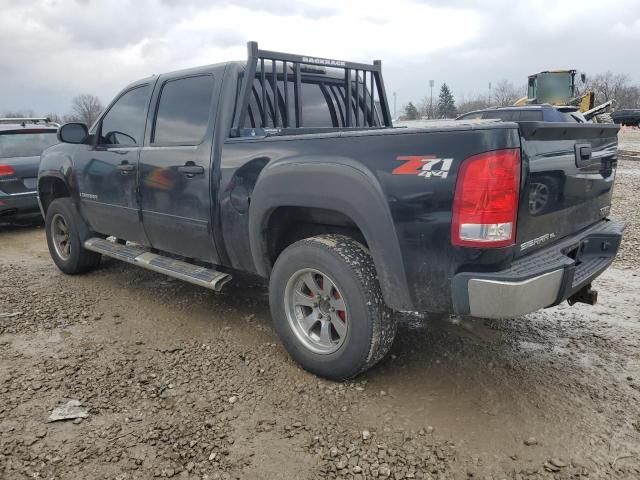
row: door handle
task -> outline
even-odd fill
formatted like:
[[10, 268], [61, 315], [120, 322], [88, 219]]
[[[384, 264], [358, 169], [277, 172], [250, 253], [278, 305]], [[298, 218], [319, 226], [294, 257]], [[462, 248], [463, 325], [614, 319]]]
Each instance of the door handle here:
[[125, 175], [135, 170], [135, 165], [126, 163], [123, 163], [119, 165], [118, 164], [117, 168], [121, 173], [121, 174]]
[[187, 176], [191, 176], [195, 175], [204, 174], [204, 167], [193, 164], [188, 163], [183, 166], [178, 167], [178, 171], [183, 174]]

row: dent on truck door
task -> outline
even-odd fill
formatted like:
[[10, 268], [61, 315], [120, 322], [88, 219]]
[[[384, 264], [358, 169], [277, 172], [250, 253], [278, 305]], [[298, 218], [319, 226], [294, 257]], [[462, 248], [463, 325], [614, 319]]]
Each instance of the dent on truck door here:
[[211, 231], [211, 201], [210, 182], [211, 156], [216, 92], [218, 88], [212, 71], [205, 70], [186, 76], [165, 76], [160, 79], [152, 100], [156, 112], [150, 120], [152, 128], [148, 137], [148, 144], [142, 151], [140, 161], [140, 188], [143, 223], [151, 244], [155, 248], [178, 255], [215, 263], [218, 257], [213, 242]]
[[150, 85], [141, 85], [124, 92], [113, 104], [102, 119], [98, 128], [98, 139], [94, 147], [75, 157], [75, 167], [78, 177], [81, 207], [93, 230], [105, 234], [144, 244], [148, 243], [139, 219], [139, 205], [136, 194], [137, 166], [143, 138], [148, 101], [151, 89]]

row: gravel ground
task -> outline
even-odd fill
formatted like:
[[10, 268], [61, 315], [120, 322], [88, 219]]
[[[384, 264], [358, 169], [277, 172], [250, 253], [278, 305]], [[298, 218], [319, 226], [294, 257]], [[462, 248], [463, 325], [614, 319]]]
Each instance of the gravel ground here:
[[634, 127], [623, 126], [620, 131], [618, 135], [619, 141], [619, 150], [626, 153], [633, 155], [640, 159], [640, 128]]
[[[181, 478], [194, 479], [302, 479], [335, 478], [511, 479], [640, 478], [640, 309], [637, 298], [640, 281], [638, 214], [639, 210], [640, 162], [620, 161], [613, 214], [630, 222], [619, 260], [597, 282], [601, 302], [596, 307], [563, 305], [515, 320], [459, 322], [444, 318], [405, 315], [390, 356], [355, 382], [332, 383], [307, 374], [289, 360], [271, 328], [265, 284], [253, 278], [235, 278], [220, 295], [109, 259], [88, 275], [71, 277], [61, 274], [49, 259], [42, 228], [0, 227], [0, 479], [96, 479]], [[85, 419], [46, 423], [50, 412], [70, 400], [78, 400], [89, 414]]]
[[638, 197], [640, 190], [640, 160], [631, 160], [629, 156], [622, 156], [619, 162], [614, 190], [611, 217], [625, 219], [627, 226], [621, 248], [615, 264], [621, 268], [628, 268], [640, 272], [640, 201]]

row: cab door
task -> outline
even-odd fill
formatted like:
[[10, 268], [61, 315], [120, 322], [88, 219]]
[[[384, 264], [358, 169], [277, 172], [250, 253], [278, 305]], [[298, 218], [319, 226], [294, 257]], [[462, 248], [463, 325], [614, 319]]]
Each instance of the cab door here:
[[143, 142], [148, 105], [152, 87], [150, 83], [135, 86], [123, 92], [112, 104], [97, 125], [95, 145], [76, 155], [74, 159], [74, 168], [77, 173], [81, 209], [93, 231], [146, 245], [148, 243], [139, 214], [140, 205], [137, 196], [137, 173], [138, 161]]
[[153, 109], [149, 115], [150, 128], [145, 146], [142, 150], [139, 163], [139, 183], [143, 224], [152, 247], [178, 255], [214, 263], [219, 259], [213, 241], [211, 200], [212, 196], [211, 165], [214, 126], [217, 100], [223, 72], [213, 67], [203, 67], [186, 73], [163, 75], [158, 81], [151, 102]]

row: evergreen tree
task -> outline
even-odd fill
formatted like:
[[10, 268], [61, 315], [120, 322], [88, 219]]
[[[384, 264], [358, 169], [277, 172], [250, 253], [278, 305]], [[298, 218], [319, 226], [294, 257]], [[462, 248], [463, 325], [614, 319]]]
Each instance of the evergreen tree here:
[[438, 102], [438, 116], [441, 118], [451, 118], [455, 117], [456, 113], [455, 101], [452, 93], [446, 83], [443, 84], [440, 90]]
[[404, 107], [405, 112], [405, 116], [407, 120], [415, 120], [420, 118], [420, 115], [418, 110], [416, 106], [411, 102], [410, 102]]

